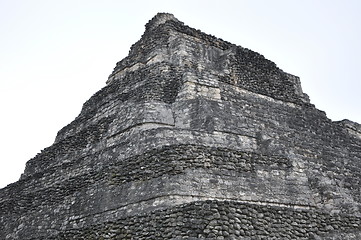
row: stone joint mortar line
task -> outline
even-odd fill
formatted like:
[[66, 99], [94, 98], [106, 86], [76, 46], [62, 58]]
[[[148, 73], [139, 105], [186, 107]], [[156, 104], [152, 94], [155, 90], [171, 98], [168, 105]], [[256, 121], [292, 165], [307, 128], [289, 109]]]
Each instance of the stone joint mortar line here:
[[110, 212], [130, 206], [135, 205], [135, 207], [141, 203], [148, 202], [152, 200], [160, 199], [164, 199], [174, 197], [185, 197], [196, 198], [196, 200], [194, 201], [183, 202], [173, 206], [178, 206], [184, 204], [192, 202], [209, 200], [232, 201], [245, 204], [252, 204], [256, 205], [258, 204], [264, 206], [275, 206], [292, 209], [304, 209], [302, 210], [308, 209], [306, 210], [313, 209], [317, 209], [317, 207], [312, 205], [304, 205], [284, 203], [271, 202], [265, 201], [247, 200], [243, 200], [235, 198], [217, 197], [211, 197], [198, 195], [176, 194], [173, 194], [169, 195], [162, 195], [153, 197], [143, 200], [131, 203], [126, 204], [121, 206], [99, 212], [95, 214], [90, 214], [77, 218], [71, 220], [68, 222], [72, 222], [92, 216], [100, 215], [104, 213]]

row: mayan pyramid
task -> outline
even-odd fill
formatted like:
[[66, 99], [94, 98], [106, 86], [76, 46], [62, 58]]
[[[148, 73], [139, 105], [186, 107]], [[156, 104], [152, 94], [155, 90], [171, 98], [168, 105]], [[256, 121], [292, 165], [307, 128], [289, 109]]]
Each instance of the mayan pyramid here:
[[77, 239], [361, 239], [361, 125], [347, 120], [334, 122], [327, 118], [325, 113], [315, 108], [302, 90], [299, 78], [285, 72], [256, 52], [230, 43], [187, 26], [170, 14], [160, 13], [149, 21], [141, 39], [132, 46], [128, 56], [117, 63], [104, 88], [93, 95], [84, 105], [78, 117], [58, 132], [55, 143], [28, 161], [20, 180], [0, 190], [0, 239], [22, 240]]

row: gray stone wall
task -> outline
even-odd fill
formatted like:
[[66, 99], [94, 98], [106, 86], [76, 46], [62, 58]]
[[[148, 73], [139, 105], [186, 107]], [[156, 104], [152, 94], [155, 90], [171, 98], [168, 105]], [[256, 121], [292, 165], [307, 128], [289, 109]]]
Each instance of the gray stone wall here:
[[361, 144], [360, 125], [350, 121], [332, 122], [325, 113], [315, 108], [302, 91], [299, 79], [280, 70], [276, 65], [259, 54], [188, 27], [169, 14], [159, 14], [146, 25], [146, 30], [140, 41], [132, 46], [129, 56], [118, 62], [105, 87], [93, 95], [84, 105], [78, 117], [58, 132], [55, 143], [27, 162], [26, 169], [20, 180], [0, 190], [0, 239], [241, 239], [359, 239], [361, 232], [360, 193]]
[[90, 228], [72, 229], [46, 239], [159, 239], [317, 239], [319, 235], [325, 235], [335, 232], [352, 232], [359, 229], [361, 219], [350, 216], [336, 216], [315, 210], [302, 210], [286, 208], [275, 206], [265, 206], [261, 205], [226, 201], [216, 201], [209, 200], [205, 201], [197, 201], [164, 210], [155, 211], [150, 214], [141, 214], [126, 218], [120, 218], [115, 221], [111, 221], [93, 226]]

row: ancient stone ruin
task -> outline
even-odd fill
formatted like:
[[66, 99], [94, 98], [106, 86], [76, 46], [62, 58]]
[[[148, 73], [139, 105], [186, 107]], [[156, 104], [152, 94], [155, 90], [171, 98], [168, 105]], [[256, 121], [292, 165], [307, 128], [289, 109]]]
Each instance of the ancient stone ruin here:
[[145, 34], [131, 48], [129, 56], [118, 62], [105, 87], [93, 95], [84, 105], [78, 117], [58, 132], [55, 142], [28, 162], [20, 180], [0, 190], [0, 239], [38, 240], [60, 239], [361, 239], [361, 194], [360, 190], [361, 170], [361, 125], [347, 120], [334, 122], [327, 118], [325, 113], [315, 108], [302, 91], [299, 78], [283, 71], [260, 54], [186, 26], [170, 14], [157, 14], [146, 26]]

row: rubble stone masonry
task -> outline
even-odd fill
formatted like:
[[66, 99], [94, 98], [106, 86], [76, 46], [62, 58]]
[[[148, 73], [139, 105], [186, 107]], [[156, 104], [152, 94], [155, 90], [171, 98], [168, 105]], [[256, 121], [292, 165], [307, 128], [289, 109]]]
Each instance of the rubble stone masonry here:
[[302, 90], [299, 78], [283, 71], [260, 54], [186, 26], [170, 14], [160, 13], [147, 23], [145, 33], [131, 48], [128, 56], [117, 63], [104, 88], [94, 94], [84, 105], [78, 117], [58, 132], [55, 143], [28, 161], [20, 180], [0, 190], [0, 239], [38, 240], [43, 239], [266, 239], [297, 239], [348, 240], [361, 238], [361, 125], [348, 120], [333, 122], [321, 111], [311, 104], [308, 97]]

